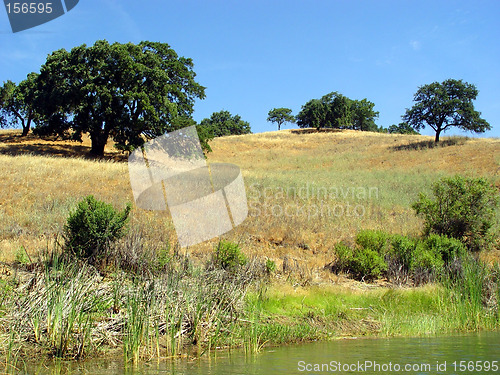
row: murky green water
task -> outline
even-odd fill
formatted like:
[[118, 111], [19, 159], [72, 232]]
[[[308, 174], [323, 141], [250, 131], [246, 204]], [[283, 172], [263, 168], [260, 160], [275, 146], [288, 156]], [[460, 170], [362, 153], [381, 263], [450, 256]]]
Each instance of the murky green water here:
[[46, 367], [48, 365], [28, 368], [30, 374], [153, 374], [215, 374], [219, 375], [234, 374], [361, 374], [394, 374], [398, 373], [421, 374], [500, 374], [500, 332], [483, 333], [441, 337], [342, 340], [331, 342], [324, 342], [265, 349], [259, 355], [247, 356], [241, 351], [218, 353], [216, 357], [207, 356], [197, 360], [182, 360], [143, 363], [135, 368], [125, 368], [121, 361], [100, 360]]

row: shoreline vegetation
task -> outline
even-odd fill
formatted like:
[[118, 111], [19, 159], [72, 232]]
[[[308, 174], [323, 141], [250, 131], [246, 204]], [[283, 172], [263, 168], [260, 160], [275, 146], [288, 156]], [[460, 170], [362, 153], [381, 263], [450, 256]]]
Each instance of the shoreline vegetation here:
[[113, 353], [121, 355], [125, 362], [135, 363], [155, 359], [165, 359], [183, 356], [198, 357], [220, 349], [242, 348], [250, 355], [260, 352], [264, 347], [304, 342], [347, 338], [437, 335], [498, 329], [500, 320], [498, 309], [498, 288], [485, 300], [483, 280], [475, 270], [467, 281], [477, 287], [464, 290], [439, 283], [432, 283], [419, 286], [398, 286], [382, 281], [375, 283], [358, 282], [339, 276], [336, 283], [316, 283], [301, 285], [299, 280], [282, 280], [262, 262], [252, 259], [237, 269], [227, 270], [217, 267], [213, 260], [202, 266], [194, 266], [187, 255], [175, 255], [156, 274], [144, 275], [121, 271], [105, 275], [83, 262], [52, 253], [38, 263], [17, 266], [9, 282], [2, 282], [2, 352], [5, 363], [19, 368], [25, 360], [58, 358], [78, 360], [101, 357]]
[[[266, 346], [330, 339], [360, 337], [417, 336], [499, 329], [500, 325], [499, 213], [497, 208], [490, 246], [458, 260], [459, 244], [422, 238], [423, 219], [410, 208], [422, 192], [429, 194], [435, 181], [458, 174], [474, 178], [482, 176], [499, 186], [500, 139], [463, 139], [435, 149], [410, 146], [428, 137], [355, 132], [351, 131], [295, 134], [289, 131], [214, 139], [208, 161], [238, 163], [244, 174], [250, 208], [248, 220], [223, 237], [181, 250], [176, 243], [175, 232], [168, 213], [147, 211], [131, 207], [127, 232], [107, 244], [97, 256], [68, 250], [67, 219], [83, 197], [91, 195], [120, 209], [132, 201], [126, 163], [47, 156], [51, 151], [70, 150], [70, 142], [54, 147], [35, 140], [27, 143], [0, 143], [0, 170], [6, 186], [0, 193], [0, 349], [6, 372], [21, 367], [27, 358], [87, 359], [119, 352], [126, 363], [185, 355], [198, 357], [219, 349], [239, 347], [252, 355]], [[392, 258], [403, 245], [420, 249], [422, 256], [399, 264]], [[288, 215], [274, 215], [273, 207], [289, 207], [328, 207], [314, 215], [291, 209]], [[363, 206], [362, 215], [323, 215], [340, 206]], [[368, 255], [376, 262], [381, 258], [380, 271], [370, 268], [370, 273], [357, 273]], [[382, 231], [387, 236], [379, 250], [365, 244]], [[322, 191], [339, 194], [302, 196], [312, 182]], [[415, 281], [423, 265], [444, 271], [426, 273], [420, 283]], [[368, 240], [359, 239], [365, 229], [371, 230]], [[449, 249], [436, 253], [434, 242]], [[377, 192], [373, 194], [343, 194], [347, 192]], [[46, 155], [28, 154], [45, 149]], [[458, 256], [448, 260], [443, 254]]]

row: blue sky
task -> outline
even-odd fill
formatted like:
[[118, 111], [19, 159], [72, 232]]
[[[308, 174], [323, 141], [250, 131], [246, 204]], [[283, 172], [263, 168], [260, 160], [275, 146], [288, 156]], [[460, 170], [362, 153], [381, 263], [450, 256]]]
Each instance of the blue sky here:
[[[224, 108], [250, 122], [253, 132], [276, 130], [275, 126], [266, 121], [268, 111], [274, 107], [290, 107], [295, 115], [304, 103], [332, 91], [337, 91], [353, 99], [367, 99], [375, 103], [375, 109], [381, 113], [376, 124], [386, 126], [400, 122], [405, 109], [411, 106], [413, 95], [420, 85], [451, 78], [462, 79], [477, 86], [479, 93], [475, 106], [494, 129], [480, 136], [500, 137], [500, 20], [500, 1], [403, 1], [287, 0], [283, 1], [265, 0], [153, 0], [147, 1], [125, 0], [80, 0], [79, 4], [64, 16], [32, 29], [12, 34], [5, 9], [0, 9], [0, 82], [10, 79], [19, 82], [30, 72], [38, 71], [49, 53], [60, 48], [70, 49], [84, 43], [90, 45], [101, 38], [113, 42], [137, 42], [148, 40], [168, 43], [180, 55], [193, 58], [198, 82], [207, 87], [205, 100], [196, 102], [194, 118], [198, 121]], [[451, 130], [445, 134], [471, 134]], [[422, 133], [433, 134], [428, 128]]]

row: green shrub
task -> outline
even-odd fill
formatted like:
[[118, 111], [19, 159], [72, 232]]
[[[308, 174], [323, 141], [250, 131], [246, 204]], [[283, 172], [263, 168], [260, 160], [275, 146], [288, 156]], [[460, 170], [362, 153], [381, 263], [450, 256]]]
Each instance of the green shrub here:
[[388, 278], [393, 281], [404, 282], [411, 280], [417, 285], [434, 280], [437, 275], [441, 274], [443, 270], [444, 262], [438, 249], [426, 246], [425, 242], [419, 239], [401, 235], [393, 235], [391, 241], [391, 248], [386, 256], [386, 260], [388, 264]]
[[371, 230], [362, 230], [357, 234], [356, 239], [356, 244], [360, 246], [361, 248], [374, 250], [376, 252], [381, 255], [386, 253], [391, 236], [385, 232], [381, 231]]
[[419, 270], [423, 270], [428, 271], [435, 273], [439, 273], [443, 270], [444, 262], [439, 253], [433, 249], [426, 248], [422, 243], [418, 243], [411, 261], [410, 270], [414, 272]]
[[372, 280], [377, 278], [381, 276], [387, 269], [387, 265], [382, 256], [377, 252], [369, 248], [363, 249], [355, 249], [354, 253], [354, 257], [350, 265], [350, 268], [355, 278], [359, 280]]
[[334, 252], [336, 256], [336, 260], [333, 264], [332, 270], [335, 272], [349, 272], [349, 267], [354, 256], [354, 252], [352, 248], [348, 246], [344, 242], [340, 242], [335, 245]]
[[269, 274], [273, 273], [276, 269], [276, 263], [273, 261], [269, 259], [267, 259], [265, 265], [267, 274]]
[[24, 265], [30, 263], [30, 259], [24, 246], [22, 246], [18, 248], [15, 253], [15, 261], [17, 264]]
[[214, 258], [217, 265], [225, 270], [234, 270], [241, 266], [245, 265], [247, 263], [247, 259], [241, 250], [238, 244], [228, 241], [220, 241], [217, 246], [215, 250], [215, 254]]
[[441, 282], [451, 294], [452, 300], [454, 300], [456, 306], [461, 308], [457, 311], [458, 315], [470, 329], [478, 329], [477, 325], [478, 319], [484, 311], [484, 307], [488, 307], [489, 303], [493, 302], [491, 297], [496, 298], [495, 293], [500, 296], [499, 290], [492, 290], [491, 282], [494, 277], [494, 269], [491, 269], [479, 259], [469, 255], [460, 260], [457, 265], [455, 272], [449, 272], [443, 275]]
[[465, 256], [467, 251], [465, 245], [457, 239], [451, 238], [444, 235], [431, 234], [428, 238], [425, 239], [425, 244], [426, 248], [440, 255], [441, 259], [446, 263], [450, 262], [457, 258], [460, 259]]
[[424, 239], [415, 238], [398, 234], [390, 235], [382, 231], [363, 230], [356, 237], [356, 246], [352, 248], [341, 242], [336, 245], [334, 249], [337, 258], [332, 265], [332, 272], [345, 272], [350, 274], [358, 280], [371, 280], [385, 275], [390, 281], [406, 283], [411, 280], [417, 285], [422, 283], [431, 281], [444, 273], [444, 266], [451, 262], [460, 261], [467, 254], [466, 247], [458, 240], [441, 235], [433, 234]]
[[65, 239], [67, 249], [71, 251], [79, 257], [84, 258], [97, 258], [106, 253], [111, 244], [125, 235], [129, 214], [131, 209], [131, 205], [127, 204], [126, 208], [120, 212], [116, 211], [113, 206], [104, 202], [96, 200], [93, 196], [88, 196], [79, 202], [75, 211], [70, 214], [65, 227]]
[[365, 280], [369, 281], [381, 276], [387, 269], [387, 265], [381, 255], [376, 251], [370, 248], [363, 248], [357, 247], [353, 249], [341, 242], [335, 246], [336, 261], [333, 263], [332, 270], [335, 272], [344, 272], [352, 274], [353, 277], [358, 280]]
[[454, 259], [460, 248], [464, 249], [463, 244], [459, 241], [442, 236], [436, 235], [432, 235], [428, 238], [424, 240], [400, 235], [394, 235], [391, 244], [392, 244], [391, 253], [398, 257], [409, 271], [414, 271], [419, 268], [425, 268], [436, 271], [441, 270], [445, 262], [449, 259]]
[[172, 260], [172, 256], [170, 253], [170, 247], [171, 246], [167, 245], [155, 251], [152, 267], [154, 271], [159, 272], [157, 271], [162, 271]]
[[389, 253], [389, 257], [399, 262], [403, 266], [405, 270], [410, 271], [416, 249], [418, 245], [418, 240], [407, 236], [399, 235], [393, 235], [391, 241], [391, 249]]
[[397, 235], [393, 236], [391, 242], [391, 249], [389, 253], [390, 257], [394, 258], [400, 261], [406, 269], [411, 271], [418, 267], [424, 267], [428, 266], [435, 269], [441, 269], [443, 265], [457, 258], [463, 257], [466, 252], [465, 246], [458, 240], [441, 235], [432, 234], [423, 240], [412, 238], [407, 236]]
[[433, 185], [434, 200], [421, 193], [418, 201], [411, 205], [417, 214], [423, 218], [425, 223], [424, 234], [428, 235], [434, 233], [448, 236], [460, 240], [472, 251], [477, 251], [492, 244], [493, 236], [490, 232], [495, 220], [496, 210], [499, 200], [497, 189], [484, 178], [468, 178], [460, 176], [442, 179]]
[[439, 253], [435, 252], [431, 249], [426, 248], [423, 242], [419, 242], [411, 262], [410, 273], [413, 283], [415, 286], [434, 281], [441, 275], [443, 275], [444, 263]]

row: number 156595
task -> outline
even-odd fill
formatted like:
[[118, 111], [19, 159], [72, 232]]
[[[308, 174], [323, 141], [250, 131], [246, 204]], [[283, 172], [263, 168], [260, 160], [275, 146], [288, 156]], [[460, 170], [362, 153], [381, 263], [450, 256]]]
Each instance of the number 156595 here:
[[52, 2], [41, 3], [17, 2], [12, 3], [6, 3], [7, 12], [17, 14], [26, 14], [45, 13], [49, 14], [52, 13]]

